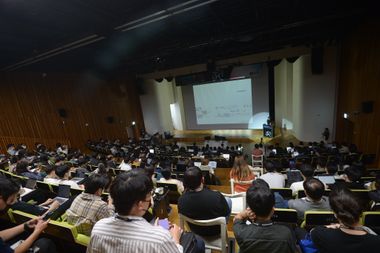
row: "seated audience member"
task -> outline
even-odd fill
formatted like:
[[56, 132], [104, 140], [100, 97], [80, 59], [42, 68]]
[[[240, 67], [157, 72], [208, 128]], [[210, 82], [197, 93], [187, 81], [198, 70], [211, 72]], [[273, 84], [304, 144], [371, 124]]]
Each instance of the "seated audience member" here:
[[103, 219], [97, 222], [92, 230], [90, 243], [87, 248], [87, 253], [137, 252], [182, 252], [184, 248], [180, 245], [181, 229], [176, 225], [172, 225], [169, 231], [159, 226], [154, 226], [149, 223], [142, 217], [150, 207], [152, 202], [152, 193], [153, 187], [151, 179], [143, 173], [136, 171], [131, 171], [126, 173], [122, 173], [117, 176], [111, 185], [110, 192], [117, 215], [115, 216]]
[[104, 202], [101, 198], [102, 193], [108, 183], [107, 179], [102, 176], [97, 174], [92, 174], [86, 181], [84, 185], [85, 189], [83, 193], [77, 196], [73, 202], [70, 207], [66, 212], [67, 216], [67, 223], [77, 226], [78, 233], [84, 234], [90, 236], [92, 228], [98, 220], [112, 216], [114, 213], [114, 209], [111, 198], [109, 198], [108, 203]]
[[118, 167], [121, 170], [128, 171], [132, 170], [132, 168], [130, 164], [129, 163], [129, 157], [127, 156], [125, 156], [123, 160]]
[[300, 170], [303, 181], [295, 182], [290, 185], [290, 189], [292, 189], [292, 192], [293, 196], [296, 196], [299, 190], [303, 190], [304, 188], [303, 184], [308, 178], [312, 178], [314, 174], [314, 170], [310, 164], [302, 164]]
[[338, 167], [337, 164], [333, 163], [329, 163], [328, 165], [327, 163], [326, 170], [326, 174], [322, 174], [321, 176], [336, 176], [338, 171]]
[[[201, 170], [197, 167], [189, 167], [184, 174], [184, 183], [185, 191], [178, 201], [178, 212], [190, 218], [204, 220], [220, 217], [229, 217], [231, 210], [231, 202], [229, 206], [225, 197], [219, 192], [213, 191], [204, 187], [204, 181]], [[191, 226], [191, 230], [195, 233], [204, 236], [211, 236], [220, 234], [219, 226], [205, 228], [201, 227]]]
[[109, 190], [110, 185], [113, 179], [113, 178], [109, 173], [109, 167], [106, 167], [103, 163], [99, 163], [98, 166], [98, 167], [94, 172], [96, 171], [96, 174], [100, 175], [104, 178], [105, 178], [107, 182], [105, 187], [104, 190], [104, 191], [108, 192]]
[[171, 171], [170, 167], [164, 167], [161, 171], [161, 175], [163, 176], [158, 182], [164, 183], [175, 184], [177, 185], [177, 189], [180, 194], [182, 194], [184, 190], [184, 188], [183, 183], [179, 180], [171, 178]]
[[362, 167], [361, 167], [353, 165], [345, 169], [345, 173], [342, 178], [343, 178], [344, 182], [336, 182], [333, 187], [337, 186], [335, 185], [339, 185], [342, 186], [343, 185], [350, 189], [363, 189], [365, 188], [363, 183], [359, 181], [362, 175]]
[[70, 170], [69, 166], [65, 165], [60, 165], [55, 168], [55, 173], [58, 178], [59, 179], [51, 178], [46, 178], [45, 177], [44, 182], [51, 184], [59, 185], [60, 184], [70, 185], [72, 189], [82, 189], [75, 181], [69, 180], [69, 174]]
[[374, 182], [374, 190], [369, 192], [369, 196], [370, 198], [373, 202], [372, 207], [371, 205], [371, 210], [374, 211], [380, 211], [380, 174], [377, 174], [376, 178]]
[[[259, 144], [255, 144], [254, 147], [253, 152], [252, 150], [252, 155], [255, 156], [262, 156], [263, 154], [263, 150], [261, 149], [260, 148]], [[260, 160], [260, 158], [259, 157], [255, 157], [254, 160]]]
[[28, 170], [28, 165], [29, 165], [27, 161], [23, 159], [17, 163], [17, 164], [15, 168], [15, 173], [18, 175], [23, 176], [28, 178], [37, 180], [41, 181], [43, 180], [43, 176], [38, 173], [35, 173]]
[[46, 166], [42, 166], [44, 167], [44, 172], [45, 170], [46, 175], [44, 179], [44, 180], [50, 178], [55, 179], [59, 179], [57, 175], [55, 173], [55, 166], [53, 165], [44, 165]]
[[285, 184], [285, 176], [280, 173], [276, 171], [277, 169], [274, 163], [270, 161], [266, 161], [268, 162], [265, 162], [265, 166], [267, 173], [266, 173], [259, 177], [269, 184], [270, 188], [284, 188]]
[[[27, 222], [5, 230], [0, 231], [0, 253], [27, 252], [30, 248], [35, 246], [39, 248], [39, 253], [52, 253], [56, 252], [55, 246], [50, 240], [42, 238], [38, 239], [40, 235], [47, 226], [49, 221], [43, 221], [40, 217], [31, 220]], [[17, 196], [20, 188], [16, 183], [9, 179], [3, 178], [0, 177], [0, 211], [2, 211], [17, 201]], [[30, 232], [29, 236], [25, 238], [19, 238], [25, 240], [13, 250], [6, 242], [16, 238], [24, 232]]]
[[329, 202], [328, 201], [328, 197], [324, 196], [325, 188], [324, 184], [319, 180], [315, 178], [307, 178], [303, 183], [303, 189], [304, 187], [306, 197], [298, 199], [292, 199], [288, 201], [289, 208], [295, 209], [297, 211], [299, 220], [303, 220], [305, 211], [312, 210], [330, 210]]
[[[240, 252], [269, 252], [274, 253], [278, 252], [285, 253], [292, 253], [296, 252], [295, 240], [289, 228], [282, 225], [274, 224], [271, 220], [274, 210], [275, 199], [273, 194], [268, 187], [257, 187], [253, 186], [248, 189], [246, 197], [248, 208], [235, 216], [234, 221], [233, 229], [235, 236], [240, 248]], [[247, 220], [253, 223], [247, 224]]]
[[205, 158], [201, 160], [201, 166], [199, 168], [203, 171], [207, 171], [212, 174], [214, 174], [214, 172], [213, 168], [209, 166], [209, 159]]
[[379, 248], [380, 242], [380, 236], [374, 235], [373, 231], [366, 227], [361, 225], [360, 219], [363, 209], [356, 197], [350, 190], [344, 187], [335, 187], [329, 195], [329, 199], [330, 205], [339, 223], [322, 227], [316, 227], [311, 232], [311, 238], [320, 253], [334, 253], [338, 252], [353, 253], [362, 252], [360, 253], [374, 252]]
[[236, 156], [235, 159], [233, 167], [230, 172], [230, 179], [234, 179], [234, 191], [237, 192], [246, 192], [249, 187], [251, 186], [251, 182], [255, 179], [255, 175], [253, 173], [250, 169], [249, 166], [243, 156]]
[[[275, 202], [274, 208], [288, 208], [288, 201], [284, 200], [284, 199], [278, 192], [274, 192]], [[269, 184], [265, 181], [262, 179], [258, 178], [252, 182], [252, 186], [257, 188], [258, 187], [267, 187], [269, 190]]]

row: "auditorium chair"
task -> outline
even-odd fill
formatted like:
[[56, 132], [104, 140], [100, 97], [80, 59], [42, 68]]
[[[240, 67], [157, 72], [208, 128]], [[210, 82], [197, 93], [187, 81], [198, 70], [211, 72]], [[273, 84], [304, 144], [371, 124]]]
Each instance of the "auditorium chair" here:
[[263, 166], [264, 156], [262, 155], [255, 156], [257, 155], [251, 155], [252, 163], [252, 167], [259, 167], [263, 168]]
[[274, 194], [274, 192], [278, 192], [284, 199], [292, 199], [293, 195], [292, 193], [292, 189], [288, 188], [271, 188], [271, 190]]
[[362, 223], [363, 225], [368, 227], [378, 234], [380, 234], [380, 211], [366, 211], [368, 212], [363, 212], [362, 217]]
[[217, 225], [220, 226], [220, 231], [221, 231], [219, 236], [199, 236], [204, 240], [205, 244], [205, 248], [208, 249], [220, 251], [223, 253], [227, 253], [229, 248], [231, 252], [232, 248], [233, 247], [228, 247], [227, 240], [227, 234], [226, 217], [220, 217], [212, 219], [204, 220], [198, 220], [192, 219], [183, 215], [179, 213], [180, 225], [180, 226], [185, 232], [185, 223], [190, 224], [188, 223], [198, 226], [206, 227], [209, 226], [213, 226]]
[[[78, 234], [77, 230], [76, 230], [75, 226], [71, 225], [66, 222], [62, 222], [58, 221], [50, 220], [48, 225], [44, 232], [47, 234], [66, 241], [69, 242], [79, 244], [83, 246], [87, 246], [90, 240], [90, 237], [82, 234]], [[23, 212], [17, 210], [13, 210], [12, 213], [15, 223], [18, 224], [24, 223], [32, 219], [38, 217], [33, 215]]]
[[272, 221], [278, 223], [284, 224], [285, 225], [289, 225], [293, 227], [296, 227], [298, 221], [297, 212], [297, 211], [293, 209], [281, 208], [275, 208], [274, 213], [272, 217]]
[[253, 180], [245, 181], [235, 181], [234, 179], [230, 179], [231, 193], [234, 194], [235, 194], [234, 185], [237, 183], [241, 185], [252, 185]]
[[235, 215], [241, 212], [246, 209], [246, 192], [240, 192], [242, 193], [238, 193], [232, 194], [222, 193], [222, 195], [231, 199], [232, 203], [231, 211], [231, 215]]
[[329, 225], [333, 223], [337, 223], [338, 222], [333, 212], [331, 211], [306, 211], [304, 216], [304, 220], [302, 224], [301, 223], [301, 227], [307, 229], [305, 230], [309, 230], [312, 228], [316, 226], [325, 225]]
[[167, 197], [168, 197], [170, 205], [171, 204], [177, 204], [178, 200], [178, 199], [181, 195], [178, 191], [177, 185], [172, 183], [168, 183], [158, 182], [156, 184], [157, 187], [162, 187], [169, 190]]

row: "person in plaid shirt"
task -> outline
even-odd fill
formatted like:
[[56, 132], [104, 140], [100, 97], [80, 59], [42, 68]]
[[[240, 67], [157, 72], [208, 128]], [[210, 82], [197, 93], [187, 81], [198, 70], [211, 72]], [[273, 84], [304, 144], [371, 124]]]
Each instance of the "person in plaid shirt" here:
[[66, 212], [67, 216], [67, 223], [77, 226], [78, 233], [83, 234], [90, 236], [91, 235], [91, 231], [94, 225], [98, 220], [112, 216], [114, 213], [114, 209], [111, 198], [109, 198], [108, 203], [102, 200], [101, 197], [103, 190], [108, 183], [108, 179], [98, 174], [94, 174], [88, 177], [84, 185], [86, 190], [75, 199], [70, 207]]

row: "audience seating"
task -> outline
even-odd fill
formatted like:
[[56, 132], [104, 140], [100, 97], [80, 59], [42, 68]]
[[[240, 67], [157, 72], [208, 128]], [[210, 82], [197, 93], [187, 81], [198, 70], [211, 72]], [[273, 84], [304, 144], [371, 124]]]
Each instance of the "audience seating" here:
[[292, 226], [293, 227], [295, 227], [297, 225], [298, 219], [297, 215], [297, 211], [293, 209], [279, 208], [275, 208], [274, 215], [273, 213], [272, 220], [274, 222]]
[[244, 181], [235, 181], [234, 179], [230, 179], [231, 191], [232, 194], [235, 194], [234, 186], [236, 182], [237, 183], [243, 185], [251, 185], [253, 181], [254, 180]]
[[181, 196], [179, 192], [176, 184], [170, 183], [156, 182], [157, 187], [163, 187], [164, 189], [168, 189], [169, 191], [167, 196], [170, 204], [177, 204], [178, 200], [179, 197]]
[[277, 192], [285, 199], [292, 199], [293, 197], [292, 190], [289, 188], [271, 188], [272, 192]]
[[251, 155], [252, 161], [252, 167], [257, 167], [257, 166], [262, 168], [264, 164], [263, 162], [264, 160], [264, 156], [262, 155], [257, 156], [255, 155]]
[[39, 181], [37, 181], [36, 184], [38, 189], [40, 189], [47, 192], [53, 192], [51, 185], [47, 183]]
[[363, 212], [362, 219], [362, 224], [370, 228], [375, 232], [378, 234], [380, 234], [380, 211], [366, 211], [368, 212]]
[[323, 225], [327, 225], [338, 222], [333, 212], [331, 211], [306, 211], [305, 214], [303, 224], [302, 222], [301, 227], [306, 228], [304, 229], [309, 230], [312, 228], [316, 226]]
[[256, 177], [259, 177], [264, 174], [264, 171], [263, 167], [256, 167], [258, 166], [254, 167], [251, 169], [252, 173], [254, 173]]
[[223, 196], [230, 198], [232, 202], [231, 215], [235, 215], [246, 209], [246, 194], [245, 192], [241, 192], [241, 193], [230, 194], [222, 193]]
[[220, 227], [220, 232], [221, 230], [220, 236], [213, 236], [211, 237], [201, 236], [205, 243], [206, 250], [207, 249], [209, 249], [221, 251], [223, 253], [227, 253], [228, 248], [227, 239], [227, 235], [226, 218], [224, 217], [220, 217], [212, 219], [206, 220], [195, 220], [187, 217], [181, 214], [179, 214], [180, 222], [180, 226], [184, 231], [185, 229], [185, 222], [188, 223], [199, 226], [205, 226], [203, 227], [210, 226], [219, 225]]
[[[48, 226], [45, 230], [46, 234], [59, 238], [68, 242], [75, 243], [85, 246], [87, 246], [91, 238], [85, 235], [78, 234], [75, 226], [71, 225], [66, 222], [62, 222], [50, 220]], [[20, 224], [28, 221], [31, 219], [36, 218], [36, 216], [23, 212], [17, 210], [13, 210], [12, 213], [15, 223]]]
[[[297, 193], [296, 198], [301, 198], [306, 197], [305, 191], [303, 190], [299, 190]], [[325, 189], [324, 196], [327, 196], [328, 197], [331, 191], [332, 190], [327, 189], [326, 191]]]

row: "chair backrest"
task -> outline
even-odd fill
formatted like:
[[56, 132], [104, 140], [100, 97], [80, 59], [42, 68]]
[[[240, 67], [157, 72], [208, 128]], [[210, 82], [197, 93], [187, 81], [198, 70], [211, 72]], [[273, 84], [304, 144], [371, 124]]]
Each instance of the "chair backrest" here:
[[259, 164], [263, 165], [263, 157], [265, 156], [261, 155], [251, 155], [252, 161], [252, 166], [255, 164]]
[[232, 203], [231, 214], [237, 214], [241, 212], [246, 209], [246, 194], [245, 192], [241, 192], [241, 193], [230, 194], [222, 193], [222, 195], [231, 199]]
[[157, 187], [163, 187], [164, 189], [168, 189], [169, 191], [167, 196], [170, 204], [177, 204], [178, 202], [178, 198], [180, 197], [180, 193], [178, 191], [177, 185], [172, 183], [168, 183], [158, 182], [156, 183]]
[[370, 211], [366, 212], [363, 212], [362, 219], [362, 223], [363, 225], [368, 227], [375, 231], [378, 235], [380, 232], [380, 211]]
[[43, 190], [43, 191], [52, 192], [52, 189], [50, 184], [40, 181], [37, 181], [36, 186], [37, 184], [37, 188]]
[[274, 215], [273, 213], [272, 220], [273, 222], [287, 224], [291, 225], [295, 227], [297, 224], [298, 220], [297, 211], [293, 209], [279, 208], [275, 208]]
[[293, 195], [292, 193], [292, 189], [288, 188], [271, 188], [272, 192], [275, 193], [273, 192], [277, 192], [285, 199], [292, 199]]
[[254, 180], [244, 181], [235, 181], [234, 179], [230, 179], [231, 193], [234, 194], [235, 194], [235, 192], [234, 188], [235, 184], [246, 185], [251, 185], [253, 181]]
[[254, 173], [256, 177], [259, 177], [264, 174], [264, 170], [263, 167], [257, 167], [257, 165], [254, 166], [256, 167], [250, 167], [250, 169], [252, 172], [253, 173]]
[[203, 226], [203, 227], [219, 225], [220, 227], [220, 237], [216, 238], [212, 237], [203, 237], [201, 236], [205, 243], [206, 250], [207, 249], [209, 249], [221, 251], [222, 253], [226, 253], [227, 251], [227, 237], [226, 218], [224, 217], [220, 217], [212, 219], [206, 220], [198, 220], [192, 219], [179, 213], [180, 223], [180, 227], [185, 230], [185, 222], [188, 223], [199, 226]]
[[[297, 194], [297, 198], [301, 198], [306, 197], [306, 195], [304, 190], [298, 190]], [[331, 191], [332, 190], [329, 189], [325, 190], [324, 195], [324, 196], [328, 197]]]
[[[50, 220], [47, 228], [45, 229], [45, 233], [47, 234], [69, 242], [81, 244], [82, 245], [86, 247], [89, 242], [89, 237], [82, 235], [78, 234], [76, 229], [75, 226], [71, 225], [66, 222], [60, 222], [52, 220]], [[12, 214], [16, 223], [20, 224], [30, 220], [31, 219], [36, 218], [36, 216], [23, 212], [16, 210], [12, 210]]]
[[308, 230], [316, 226], [324, 225], [328, 225], [332, 223], [337, 223], [337, 220], [332, 211], [306, 211], [304, 217], [304, 221], [301, 226], [307, 229]]

